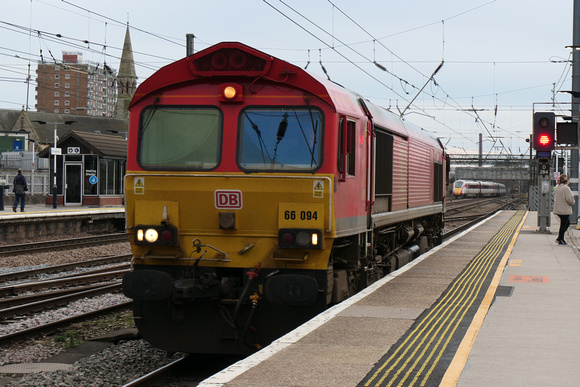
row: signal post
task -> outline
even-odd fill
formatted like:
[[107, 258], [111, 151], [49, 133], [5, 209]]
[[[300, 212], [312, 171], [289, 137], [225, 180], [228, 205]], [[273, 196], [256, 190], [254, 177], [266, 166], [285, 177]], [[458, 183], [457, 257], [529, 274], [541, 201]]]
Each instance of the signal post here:
[[551, 214], [552, 192], [550, 167], [550, 163], [555, 145], [555, 136], [556, 120], [554, 112], [535, 112], [533, 118], [533, 147], [536, 151], [536, 158], [538, 161], [538, 216], [537, 224], [540, 232], [547, 232], [551, 224]]

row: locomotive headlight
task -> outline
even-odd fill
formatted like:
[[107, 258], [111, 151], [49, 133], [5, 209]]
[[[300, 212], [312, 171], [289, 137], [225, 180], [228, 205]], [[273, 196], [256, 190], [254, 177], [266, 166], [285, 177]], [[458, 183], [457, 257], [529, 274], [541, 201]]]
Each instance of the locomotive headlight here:
[[150, 243], [153, 243], [157, 241], [159, 237], [157, 230], [153, 229], [147, 229], [145, 232], [145, 240]]
[[322, 231], [318, 229], [280, 229], [278, 236], [278, 244], [280, 248], [291, 248], [314, 249], [322, 249]]
[[311, 243], [313, 246], [317, 246], [318, 244], [318, 234], [316, 233], [312, 233], [311, 236]]
[[171, 225], [153, 225], [149, 226], [141, 225], [135, 226], [135, 244], [140, 245], [177, 245], [177, 230], [175, 226]]

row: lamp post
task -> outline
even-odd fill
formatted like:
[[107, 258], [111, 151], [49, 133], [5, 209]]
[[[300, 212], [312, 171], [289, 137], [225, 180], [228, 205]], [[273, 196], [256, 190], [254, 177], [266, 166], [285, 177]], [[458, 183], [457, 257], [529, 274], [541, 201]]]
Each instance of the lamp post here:
[[57, 167], [57, 157], [56, 153], [57, 145], [57, 125], [62, 124], [70, 125], [78, 121], [73, 120], [61, 122], [48, 122], [39, 120], [35, 120], [31, 122], [35, 122], [42, 125], [49, 124], [54, 124], [54, 146], [51, 150], [51, 154], [53, 155], [53, 208], [57, 208], [57, 175], [56, 171]]

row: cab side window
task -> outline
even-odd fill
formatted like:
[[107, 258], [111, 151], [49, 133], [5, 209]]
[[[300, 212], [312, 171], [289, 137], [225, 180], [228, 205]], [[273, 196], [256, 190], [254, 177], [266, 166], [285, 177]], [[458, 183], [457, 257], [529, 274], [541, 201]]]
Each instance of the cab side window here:
[[356, 122], [348, 120], [346, 117], [341, 117], [339, 123], [338, 148], [338, 170], [340, 174], [340, 180], [345, 182], [346, 176], [355, 176], [356, 144]]

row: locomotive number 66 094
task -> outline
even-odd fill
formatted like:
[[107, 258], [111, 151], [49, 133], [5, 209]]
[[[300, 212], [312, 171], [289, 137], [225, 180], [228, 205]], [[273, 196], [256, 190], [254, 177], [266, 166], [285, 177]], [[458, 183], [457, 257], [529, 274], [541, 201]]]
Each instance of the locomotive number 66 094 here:
[[296, 220], [298, 216], [300, 220], [312, 220], [312, 219], [316, 220], [318, 219], [318, 215], [317, 211], [299, 211], [299, 215], [298, 214], [297, 216], [297, 211], [292, 210], [288, 210], [284, 212], [284, 216], [285, 220]]

